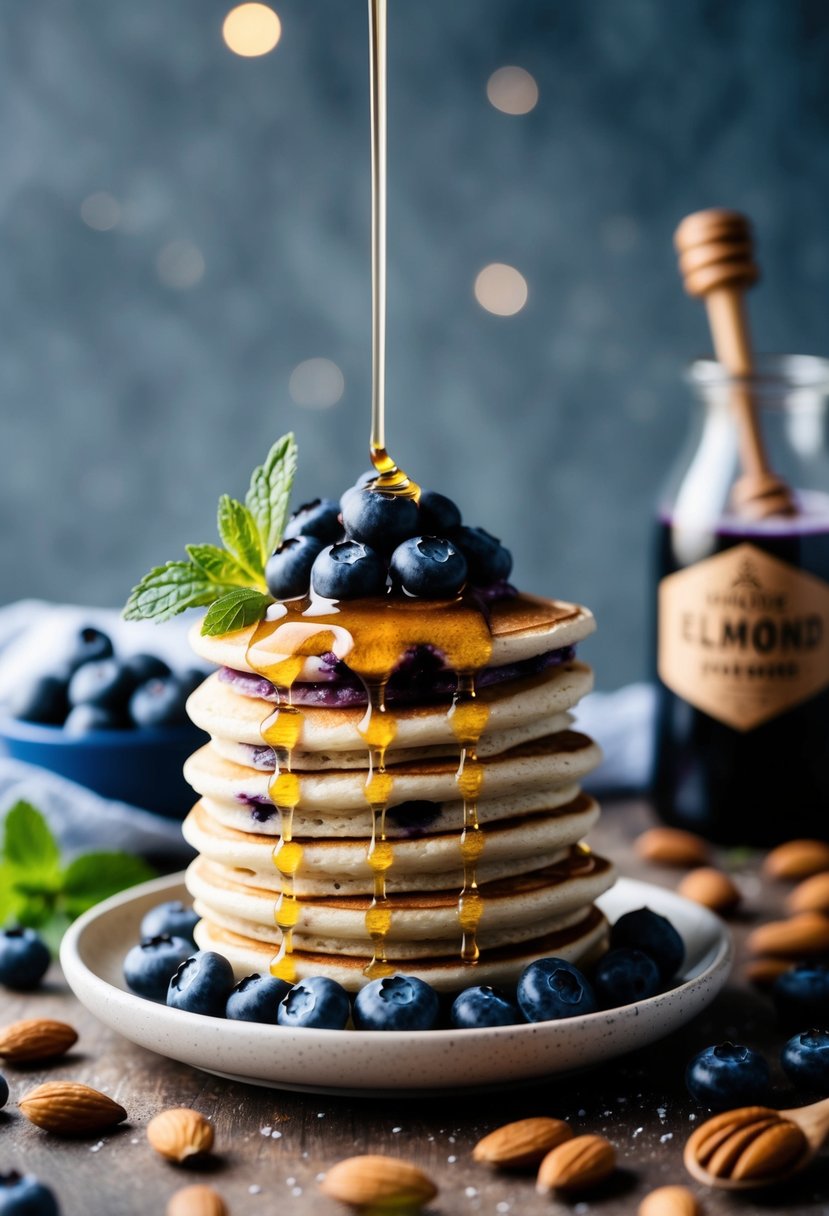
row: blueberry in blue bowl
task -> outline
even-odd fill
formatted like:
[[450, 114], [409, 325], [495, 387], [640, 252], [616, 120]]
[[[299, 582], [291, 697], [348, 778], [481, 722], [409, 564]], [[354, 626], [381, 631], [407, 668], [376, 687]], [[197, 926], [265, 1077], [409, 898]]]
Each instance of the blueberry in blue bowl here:
[[229, 995], [226, 1006], [226, 1015], [228, 1019], [276, 1025], [278, 1020], [280, 1002], [291, 992], [292, 985], [286, 981], [277, 977], [252, 974], [239, 981]]
[[164, 934], [174, 937], [178, 937], [194, 943], [194, 930], [200, 918], [193, 908], [184, 904], [181, 900], [171, 900], [155, 906], [148, 911], [141, 920], [140, 929], [141, 938], [158, 936]]
[[356, 1029], [384, 1031], [415, 1030], [431, 1030], [437, 1025], [440, 1012], [440, 1002], [436, 991], [426, 982], [416, 977], [398, 974], [371, 981], [360, 990], [354, 1000], [353, 1018]]
[[816, 962], [803, 962], [779, 976], [774, 984], [772, 993], [779, 1021], [782, 1025], [795, 1029], [805, 1026], [829, 1024], [829, 964]]
[[32, 1175], [22, 1175], [15, 1171], [0, 1173], [0, 1216], [60, 1216], [59, 1206], [52, 1190]]
[[33, 928], [11, 927], [0, 931], [0, 985], [13, 990], [28, 991], [38, 987], [50, 964], [51, 958], [49, 949]]
[[452, 1025], [458, 1029], [471, 1029], [511, 1025], [521, 1023], [523, 1019], [516, 1003], [510, 996], [500, 990], [488, 985], [479, 985], [464, 990], [455, 999], [451, 1007], [450, 1018]]
[[646, 907], [626, 913], [610, 928], [610, 949], [623, 948], [637, 949], [647, 954], [657, 965], [663, 983], [671, 980], [679, 971], [685, 958], [685, 949], [681, 936], [668, 919]]
[[405, 541], [394, 550], [390, 562], [390, 573], [393, 586], [399, 587], [406, 594], [414, 597], [436, 599], [455, 597], [462, 589], [467, 579], [467, 562], [460, 550], [450, 540], [433, 536], [418, 536]]
[[592, 979], [598, 1003], [604, 1010], [629, 1005], [653, 996], [661, 989], [661, 979], [659, 969], [653, 959], [640, 950], [620, 947], [605, 954], [594, 969]]
[[164, 676], [153, 677], [134, 690], [129, 700], [128, 711], [130, 720], [138, 728], [161, 728], [186, 726], [188, 722], [186, 709], [187, 691], [173, 674]]
[[378, 553], [369, 546], [355, 540], [347, 540], [322, 549], [312, 565], [310, 580], [313, 591], [319, 596], [334, 600], [372, 597], [380, 595], [385, 591], [387, 574], [385, 563]]
[[143, 936], [141, 941], [130, 949], [124, 959], [123, 968], [124, 980], [132, 992], [147, 999], [162, 1003], [166, 1001], [170, 981], [184, 961], [193, 954], [193, 943], [188, 938], [173, 936], [166, 931], [152, 935]]
[[823, 1095], [829, 1094], [829, 1031], [817, 1029], [813, 1029], [793, 1036], [783, 1047], [780, 1058], [783, 1070], [789, 1079], [798, 1088]]
[[170, 980], [167, 995], [167, 1005], [180, 1010], [215, 1017], [224, 1017], [227, 1002], [235, 982], [231, 965], [226, 958], [213, 951], [199, 951], [182, 962]]
[[278, 1024], [285, 1027], [341, 1030], [345, 1028], [351, 1013], [350, 999], [344, 988], [335, 981], [326, 977], [314, 976], [299, 981], [283, 999], [279, 1005]]
[[593, 1013], [597, 1008], [597, 1001], [592, 987], [586, 976], [573, 964], [561, 958], [550, 957], [534, 961], [526, 967], [519, 979], [517, 989], [517, 1000], [521, 1013], [530, 1022], [561, 1019]]
[[688, 1091], [698, 1103], [715, 1111], [748, 1105], [761, 1105], [769, 1099], [771, 1081], [769, 1065], [762, 1055], [746, 1046], [728, 1041], [706, 1048], [691, 1059], [687, 1067], [685, 1078]]

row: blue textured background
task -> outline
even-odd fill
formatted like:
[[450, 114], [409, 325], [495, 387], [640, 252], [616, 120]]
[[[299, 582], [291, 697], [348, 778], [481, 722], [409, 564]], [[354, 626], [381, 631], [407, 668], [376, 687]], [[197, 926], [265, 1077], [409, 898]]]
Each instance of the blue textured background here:
[[[759, 229], [766, 280], [751, 304], [760, 346], [825, 354], [829, 258], [829, 10], [823, 0], [450, 0], [391, 0], [389, 441], [398, 459], [419, 480], [457, 496], [468, 519], [499, 533], [514, 550], [517, 582], [530, 589], [584, 600], [596, 610], [602, 630], [589, 651], [605, 688], [641, 674], [645, 667], [648, 527], [654, 497], [684, 429], [687, 403], [678, 377], [684, 360], [707, 347], [702, 310], [681, 295], [670, 238], [675, 222], [687, 211], [716, 203], [747, 209]], [[221, 42], [225, 5], [212, 0], [43, 0], [4, 6], [0, 50], [0, 344], [2, 600], [28, 595], [117, 604], [145, 567], [178, 554], [184, 541], [212, 539], [215, 498], [224, 490], [239, 494], [274, 436], [293, 427], [301, 445], [298, 499], [342, 490], [366, 464], [369, 370], [368, 151], [365, 0], [272, 0], [284, 24], [280, 45], [263, 59], [241, 60]], [[471, 290], [479, 268], [498, 259], [518, 267], [530, 283], [529, 305], [510, 319], [480, 309]], [[292, 368], [314, 355], [333, 359], [345, 373], [345, 395], [329, 410], [302, 409], [287, 392]], [[504, 63], [524, 66], [539, 82], [540, 104], [526, 117], [504, 116], [485, 99], [487, 77]], [[184, 274], [201, 253], [205, 272], [189, 289], [166, 286], [157, 259], [171, 242], [184, 242]], [[80, 216], [82, 200], [101, 190], [118, 200], [118, 223], [109, 231], [93, 231]]]

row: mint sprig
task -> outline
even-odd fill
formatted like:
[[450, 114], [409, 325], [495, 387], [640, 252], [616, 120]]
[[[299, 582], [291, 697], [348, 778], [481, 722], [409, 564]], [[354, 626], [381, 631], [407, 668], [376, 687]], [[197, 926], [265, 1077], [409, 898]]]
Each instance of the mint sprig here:
[[212, 636], [239, 630], [262, 619], [273, 599], [267, 592], [264, 571], [267, 560], [282, 539], [297, 462], [297, 448], [293, 434], [286, 434], [273, 445], [264, 463], [254, 470], [244, 504], [224, 494], [218, 503], [217, 524], [223, 547], [207, 544], [185, 546], [189, 560], [171, 561], [150, 571], [131, 592], [123, 614], [126, 620], [166, 620], [192, 607], [208, 607], [201, 633]]
[[61, 936], [71, 920], [97, 903], [126, 888], [154, 877], [156, 872], [141, 858], [122, 852], [96, 852], [77, 856], [65, 866], [62, 862], [59, 846], [42, 814], [28, 802], [19, 801], [9, 811], [5, 819], [0, 857], [0, 925], [17, 924], [38, 929], [53, 950], [57, 949]]

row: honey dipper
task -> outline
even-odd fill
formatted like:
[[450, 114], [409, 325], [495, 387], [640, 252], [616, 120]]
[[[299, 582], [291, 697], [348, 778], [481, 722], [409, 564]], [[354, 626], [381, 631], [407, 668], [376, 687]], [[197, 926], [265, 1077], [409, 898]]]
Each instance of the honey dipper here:
[[735, 381], [732, 391], [732, 405], [737, 419], [742, 475], [735, 484], [732, 494], [734, 505], [741, 514], [751, 519], [761, 519], [773, 515], [792, 515], [797, 511], [791, 489], [769, 466], [758, 415], [748, 379], [754, 371], [749, 329], [743, 299], [743, 292], [757, 281], [759, 271], [755, 261], [751, 228], [748, 219], [738, 212], [721, 209], [709, 209], [689, 215], [678, 226], [674, 238], [685, 288], [689, 295], [704, 298], [717, 359]]
[[801, 1108], [777, 1110], [757, 1106], [741, 1108], [716, 1115], [697, 1128], [685, 1144], [684, 1166], [696, 1180], [712, 1187], [733, 1190], [744, 1190], [774, 1185], [799, 1172], [809, 1163], [829, 1136], [829, 1098]]

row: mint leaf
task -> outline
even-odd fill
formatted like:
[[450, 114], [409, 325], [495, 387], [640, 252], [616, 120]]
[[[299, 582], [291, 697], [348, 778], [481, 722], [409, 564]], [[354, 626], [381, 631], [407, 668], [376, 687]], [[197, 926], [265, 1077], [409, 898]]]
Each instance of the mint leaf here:
[[254, 590], [235, 589], [211, 605], [202, 624], [201, 633], [206, 636], [220, 635], [236, 631], [261, 620], [272, 602], [271, 597]]
[[297, 463], [297, 447], [293, 433], [288, 433], [279, 439], [272, 447], [263, 465], [254, 470], [245, 501], [258, 529], [262, 561], [263, 565], [281, 541], [287, 516], [289, 500]]
[[213, 582], [202, 568], [189, 561], [173, 561], [151, 570], [132, 591], [124, 611], [124, 618], [128, 620], [154, 619], [158, 621], [166, 620], [190, 607], [202, 607], [210, 604], [219, 596], [232, 588], [232, 584], [220, 585]]
[[75, 857], [63, 874], [63, 894], [66, 913], [71, 917], [77, 916], [99, 902], [127, 888], [156, 876], [155, 871], [141, 858], [122, 852], [94, 852]]
[[19, 899], [14, 884], [14, 871], [7, 864], [0, 864], [0, 928], [14, 924], [17, 918], [16, 916]]
[[210, 581], [226, 589], [232, 586], [250, 587], [250, 575], [231, 554], [215, 545], [205, 544], [203, 545], [187, 545], [186, 550], [191, 560], [205, 575]]
[[219, 501], [217, 520], [218, 531], [225, 547], [249, 573], [253, 581], [259, 585], [260, 589], [264, 590], [264, 561], [260, 538], [255, 520], [248, 507], [227, 495], [223, 495]]
[[60, 868], [60, 854], [58, 845], [45, 819], [39, 811], [27, 802], [19, 801], [9, 811], [5, 819], [3, 853], [5, 862], [14, 875], [14, 883], [19, 889], [23, 883], [29, 892], [54, 891], [59, 884]]

